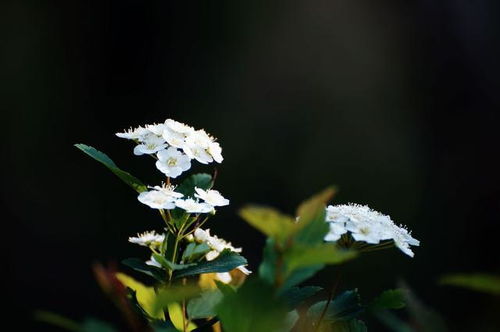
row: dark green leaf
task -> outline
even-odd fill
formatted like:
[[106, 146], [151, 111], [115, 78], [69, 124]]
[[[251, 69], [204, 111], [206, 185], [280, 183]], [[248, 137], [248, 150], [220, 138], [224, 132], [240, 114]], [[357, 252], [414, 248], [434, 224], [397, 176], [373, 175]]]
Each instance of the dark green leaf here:
[[269, 331], [282, 331], [286, 326], [286, 318], [287, 312], [286, 305], [273, 295], [274, 289], [269, 285], [256, 278], [249, 280], [242, 285], [236, 293], [225, 296], [221, 302], [217, 307], [218, 314], [225, 332], [246, 332]]
[[370, 306], [371, 309], [379, 310], [380, 309], [399, 309], [405, 307], [405, 296], [402, 290], [398, 289], [391, 290], [386, 290], [373, 301]]
[[490, 294], [499, 295], [500, 293], [500, 276], [493, 275], [489, 274], [479, 273], [472, 274], [453, 274], [444, 276], [440, 279], [440, 283], [444, 285], [448, 285], [460, 287], [482, 292]]
[[301, 283], [315, 275], [319, 271], [324, 268], [325, 264], [320, 264], [316, 265], [312, 265], [304, 268], [297, 269], [287, 275], [287, 277], [280, 289], [280, 291], [285, 291], [292, 287], [297, 285]]
[[177, 188], [176, 191], [181, 193], [189, 197], [193, 197], [195, 192], [195, 187], [197, 187], [206, 190], [210, 189], [213, 185], [212, 180], [212, 176], [208, 174], [204, 173], [200, 173], [198, 174], [194, 174], [185, 179]]
[[223, 295], [226, 296], [233, 294], [236, 292], [236, 289], [232, 286], [230, 284], [226, 284], [218, 280], [214, 280], [215, 283], [218, 289], [219, 290], [220, 290]]
[[270, 284], [274, 284], [276, 276], [276, 269], [278, 254], [275, 247], [275, 240], [272, 238], [267, 238], [263, 253], [263, 258], [261, 263], [259, 267], [259, 277], [263, 280]]
[[51, 325], [56, 326], [69, 331], [81, 331], [81, 328], [80, 324], [68, 318], [55, 313], [50, 312], [46, 311], [35, 311], [35, 320], [46, 323]]
[[[357, 289], [344, 292], [331, 301], [328, 306], [322, 321], [331, 322], [344, 321], [354, 318], [362, 312], [363, 308], [360, 303], [360, 298]], [[320, 301], [310, 307], [307, 313], [308, 316], [314, 319], [319, 319], [328, 301]]]
[[304, 287], [293, 287], [287, 290], [281, 294], [281, 298], [286, 302], [289, 308], [295, 308], [308, 298], [314, 295], [322, 289], [321, 287], [317, 286], [306, 286]]
[[137, 258], [130, 258], [123, 260], [121, 263], [137, 271], [153, 277], [154, 278], [159, 281], [165, 281], [166, 276], [165, 272], [161, 269], [154, 266], [151, 266], [146, 264], [141, 260]]
[[210, 290], [201, 293], [200, 297], [195, 298], [190, 300], [187, 307], [188, 315], [189, 319], [194, 319], [207, 318], [216, 316], [216, 307], [223, 297], [222, 291], [217, 290]]
[[107, 155], [102, 152], [97, 150], [93, 147], [82, 144], [75, 144], [75, 148], [76, 147], [91, 157], [104, 165], [116, 175], [123, 181], [130, 186], [139, 193], [147, 190], [147, 186], [143, 184], [140, 180], [128, 173], [120, 169]]
[[286, 332], [291, 331], [297, 322], [299, 318], [299, 314], [298, 314], [297, 310], [293, 310], [289, 312], [288, 312], [285, 318], [284, 326], [283, 329], [278, 330], [281, 332]]
[[154, 253], [153, 254], [154, 259], [166, 269], [174, 271], [175, 270], [180, 270], [185, 269], [191, 266], [193, 266], [196, 264], [177, 264], [172, 262], [168, 260], [164, 257], [158, 254]]
[[247, 260], [243, 257], [234, 252], [227, 249], [220, 253], [218, 257], [211, 261], [203, 261], [181, 270], [174, 272], [174, 278], [180, 278], [195, 275], [206, 273], [217, 273], [226, 272], [230, 271], [239, 266], [247, 264]]
[[194, 242], [188, 244], [188, 245], [184, 251], [182, 257], [183, 262], [188, 262], [197, 260], [203, 256], [211, 250], [211, 248], [205, 243], [198, 244]]
[[98, 320], [90, 318], [90, 319], [85, 320], [81, 331], [84, 332], [116, 332], [117, 330], [109, 324], [105, 322]]

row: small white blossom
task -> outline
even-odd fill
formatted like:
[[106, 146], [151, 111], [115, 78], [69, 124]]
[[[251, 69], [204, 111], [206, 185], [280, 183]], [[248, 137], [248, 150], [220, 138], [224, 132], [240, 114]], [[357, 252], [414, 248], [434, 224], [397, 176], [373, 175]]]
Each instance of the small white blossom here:
[[168, 149], [159, 151], [157, 154], [158, 160], [156, 163], [156, 167], [162, 172], [169, 177], [175, 178], [191, 167], [191, 162], [189, 157], [183, 154], [174, 147], [169, 147]]
[[215, 142], [211, 142], [208, 147], [207, 151], [217, 163], [221, 163], [223, 160], [222, 153], [222, 149], [219, 144], [220, 143]]
[[144, 263], [150, 266], [159, 267], [157, 268], [162, 268], [162, 265], [153, 257], [155, 256], [151, 256], [149, 260]]
[[208, 213], [213, 211], [213, 207], [209, 204], [205, 203], [201, 203], [191, 199], [182, 200], [180, 199], [175, 201], [175, 205], [180, 208], [185, 210], [188, 213]]
[[181, 193], [175, 191], [175, 186], [163, 183], [162, 186], [154, 186], [153, 189], [159, 191], [164, 194], [171, 198], [172, 200], [173, 201], [177, 199], [182, 198], [184, 195]]
[[137, 155], [149, 154], [153, 154], [166, 148], [168, 144], [165, 144], [165, 140], [163, 138], [153, 135], [151, 135], [142, 141], [141, 144], [136, 145], [133, 151], [134, 154]]
[[[145, 204], [151, 208], [155, 209], [159, 209], [170, 210], [175, 208], [175, 200], [180, 197], [182, 197], [182, 193], [177, 193], [172, 190], [166, 188], [155, 187], [155, 190], [146, 191], [142, 191], [137, 198], [142, 204]], [[160, 188], [160, 190], [156, 189]]]
[[191, 159], [195, 159], [199, 162], [205, 164], [212, 163], [213, 159], [212, 155], [207, 151], [213, 142], [213, 138], [209, 135], [203, 130], [198, 130], [187, 135], [185, 145], [183, 146], [183, 150]]
[[165, 238], [163, 234], [158, 234], [154, 231], [147, 231], [149, 232], [139, 233], [138, 232], [137, 237], [129, 237], [128, 241], [132, 243], [147, 247], [156, 248], [160, 246], [163, 242]]
[[186, 135], [191, 133], [195, 131], [193, 128], [185, 124], [171, 119], [167, 119], [164, 124], [171, 130], [178, 133]]
[[141, 141], [150, 135], [151, 135], [151, 131], [146, 128], [140, 126], [136, 128], [131, 128], [125, 131], [120, 133], [116, 133], [115, 135], [121, 138], [133, 140], [137, 140]]
[[[231, 243], [219, 238], [215, 235], [211, 236], [209, 229], [204, 230], [200, 228], [197, 228], [194, 233], [194, 237], [195, 241], [200, 242], [206, 243], [212, 250], [207, 253], [205, 257], [208, 261], [216, 259], [220, 254], [223, 250], [228, 249], [231, 251], [239, 253], [242, 252], [242, 248], [237, 248], [233, 247]], [[229, 273], [221, 273], [217, 275], [217, 279], [225, 283], [229, 283], [232, 279]], [[252, 272], [243, 265], [236, 267], [237, 269], [246, 275], [248, 275]]]
[[215, 190], [208, 190], [206, 191], [200, 188], [196, 187], [195, 188], [195, 197], [199, 198], [203, 200], [207, 203], [213, 206], [224, 206], [229, 205], [229, 200], [225, 198], [221, 195], [219, 191]]
[[326, 210], [326, 220], [330, 225], [330, 229], [324, 239], [326, 241], [336, 241], [340, 239], [341, 235], [349, 232], [354, 240], [361, 241], [371, 244], [377, 244], [381, 241], [386, 240], [393, 240], [395, 245], [406, 254], [413, 257], [413, 253], [410, 248], [410, 245], [417, 246], [421, 243], [412, 237], [411, 235], [404, 227], [395, 225], [389, 216], [384, 215], [365, 206], [354, 204], [344, 205], [328, 206]]
[[161, 137], [165, 128], [166, 128], [166, 125], [162, 123], [158, 124], [154, 123], [156, 124], [149, 125], [148, 124], [146, 128], [154, 134], [159, 137]]

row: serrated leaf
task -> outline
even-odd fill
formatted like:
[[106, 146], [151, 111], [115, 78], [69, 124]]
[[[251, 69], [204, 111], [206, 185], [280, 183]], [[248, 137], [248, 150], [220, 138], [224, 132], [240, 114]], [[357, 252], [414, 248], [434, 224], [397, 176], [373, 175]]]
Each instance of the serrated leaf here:
[[[339, 295], [332, 301], [329, 303], [322, 321], [329, 322], [345, 321], [354, 318], [362, 312], [363, 308], [360, 303], [360, 298], [357, 290], [349, 290], [351, 291], [346, 291]], [[328, 301], [320, 301], [310, 307], [307, 312], [307, 316], [313, 319], [318, 319], [321, 315]]]
[[212, 249], [205, 243], [200, 243], [200, 244], [192, 242], [188, 244], [188, 245], [184, 251], [182, 257], [183, 262], [188, 262], [197, 260], [201, 257], [207, 253]]
[[174, 271], [176, 270], [180, 270], [185, 269], [191, 266], [193, 266], [196, 264], [177, 264], [172, 262], [168, 260], [164, 257], [158, 254], [154, 253], [153, 252], [153, 256], [156, 261], [166, 269]]
[[191, 319], [207, 318], [216, 316], [216, 307], [223, 297], [222, 291], [216, 290], [210, 290], [201, 293], [200, 297], [194, 298], [190, 300], [187, 306], [188, 317]]
[[227, 249], [220, 253], [218, 257], [211, 261], [204, 261], [200, 262], [181, 270], [174, 272], [174, 278], [180, 278], [195, 275], [206, 273], [215, 273], [228, 272], [239, 266], [247, 264], [247, 260], [243, 257], [236, 253]]
[[188, 197], [193, 197], [195, 192], [195, 186], [202, 189], [207, 190], [211, 188], [213, 184], [211, 175], [204, 173], [197, 173], [199, 174], [194, 174], [185, 179], [176, 189], [176, 191], [181, 193]]
[[285, 254], [285, 260], [288, 274], [297, 269], [320, 264], [339, 264], [351, 259], [357, 255], [356, 251], [338, 248], [335, 244], [321, 244], [310, 247], [296, 244]]
[[75, 144], [75, 146], [83, 152], [104, 165], [116, 175], [123, 181], [130, 186], [135, 190], [140, 193], [147, 190], [147, 186], [145, 185], [138, 179], [129, 173], [120, 169], [106, 154], [90, 146], [83, 144]]
[[136, 258], [130, 258], [122, 260], [122, 264], [123, 264], [135, 270], [136, 271], [143, 273], [152, 277], [161, 282], [165, 280], [166, 276], [165, 272], [161, 269], [154, 266], [152, 266], [145, 264], [145, 262], [140, 259]]
[[471, 274], [452, 274], [443, 276], [440, 280], [440, 284], [460, 287], [482, 292], [490, 294], [499, 295], [500, 293], [500, 276], [493, 275], [489, 274], [479, 273], [475, 273]]
[[305, 300], [314, 295], [322, 289], [322, 287], [316, 286], [306, 286], [304, 287], [293, 287], [283, 292], [280, 296], [287, 304], [289, 308], [295, 308], [305, 301]]
[[381, 309], [399, 309], [405, 307], [405, 295], [401, 289], [393, 289], [391, 290], [387, 290], [382, 293], [371, 303], [370, 308], [378, 310]]
[[239, 214], [246, 222], [266, 235], [275, 239], [280, 242], [287, 238], [294, 228], [295, 221], [293, 217], [284, 214], [272, 208], [259, 206], [249, 206], [242, 208], [239, 212]]

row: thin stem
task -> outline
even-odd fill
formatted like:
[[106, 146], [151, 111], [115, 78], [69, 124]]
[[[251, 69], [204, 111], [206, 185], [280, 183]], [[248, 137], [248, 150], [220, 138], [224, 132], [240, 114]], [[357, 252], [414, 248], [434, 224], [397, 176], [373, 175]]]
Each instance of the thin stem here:
[[314, 330], [315, 332], [319, 330], [321, 322], [323, 319], [332, 300], [335, 292], [339, 284], [341, 277], [341, 271], [339, 271], [335, 282], [332, 286], [330, 290], [327, 302], [325, 305], [317, 322]]

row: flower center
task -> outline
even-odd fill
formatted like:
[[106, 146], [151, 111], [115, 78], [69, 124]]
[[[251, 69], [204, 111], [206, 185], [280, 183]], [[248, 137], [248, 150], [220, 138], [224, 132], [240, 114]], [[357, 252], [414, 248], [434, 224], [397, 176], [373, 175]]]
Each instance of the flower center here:
[[168, 162], [167, 160], [167, 165], [171, 167], [176, 166], [177, 164], [177, 159], [173, 158], [169, 158]]

